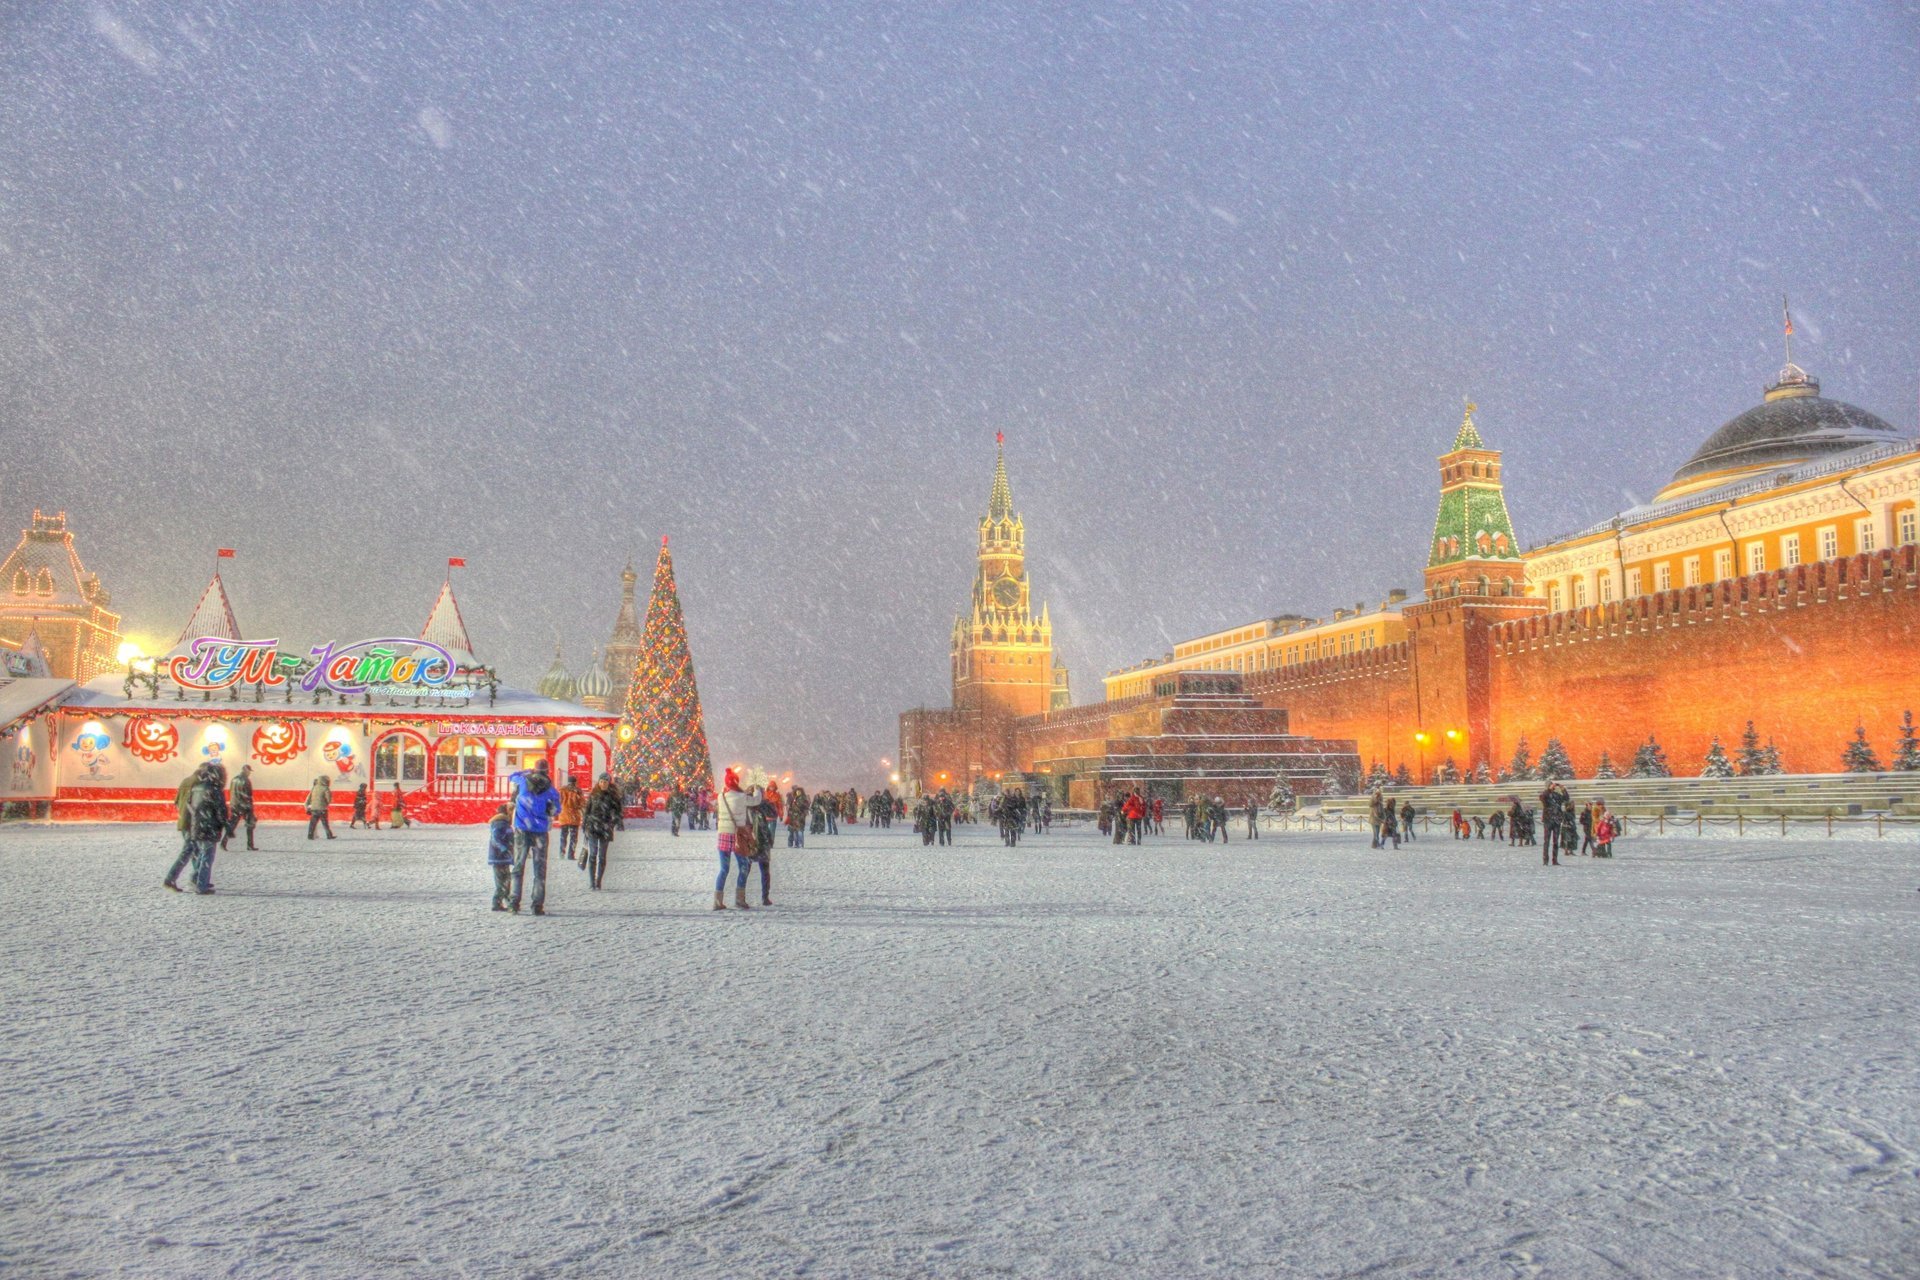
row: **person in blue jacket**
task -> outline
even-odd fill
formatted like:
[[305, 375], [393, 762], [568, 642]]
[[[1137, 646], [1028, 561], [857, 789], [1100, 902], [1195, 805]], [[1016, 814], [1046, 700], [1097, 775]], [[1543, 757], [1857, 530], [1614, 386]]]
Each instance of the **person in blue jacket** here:
[[504, 803], [499, 806], [489, 825], [489, 838], [487, 850], [487, 862], [492, 872], [494, 889], [492, 901], [492, 911], [507, 911], [512, 887], [513, 835], [511, 807]]
[[514, 856], [513, 863], [511, 909], [516, 915], [521, 909], [524, 876], [530, 858], [533, 865], [532, 910], [534, 915], [544, 915], [549, 829], [560, 808], [559, 793], [551, 781], [547, 762], [541, 759], [532, 769], [515, 772], [509, 779], [513, 800]]

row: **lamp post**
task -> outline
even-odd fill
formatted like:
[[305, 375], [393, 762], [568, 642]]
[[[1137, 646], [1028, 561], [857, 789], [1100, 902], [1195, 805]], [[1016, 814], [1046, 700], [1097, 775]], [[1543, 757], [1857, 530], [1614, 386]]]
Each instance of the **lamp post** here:
[[[1465, 739], [1464, 733], [1460, 729], [1450, 728], [1445, 731], [1444, 735], [1449, 747], [1449, 759], [1454, 758], [1454, 753], [1458, 752]], [[1459, 777], [1454, 781], [1461, 781]]]
[[1419, 730], [1414, 735], [1418, 750], [1419, 773], [1416, 779], [1416, 785], [1425, 785], [1427, 778], [1425, 760], [1425, 749], [1431, 739], [1430, 735], [1424, 730]]

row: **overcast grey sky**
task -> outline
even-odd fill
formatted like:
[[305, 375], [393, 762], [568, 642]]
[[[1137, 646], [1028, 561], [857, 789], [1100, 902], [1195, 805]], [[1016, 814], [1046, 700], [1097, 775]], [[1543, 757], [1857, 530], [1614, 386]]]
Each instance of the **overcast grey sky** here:
[[0, 507], [18, 524], [34, 505], [67, 508], [134, 635], [170, 642], [222, 545], [246, 630], [307, 641], [418, 628], [450, 554], [469, 560], [459, 588], [478, 648], [520, 683], [538, 678], [559, 633], [576, 670], [610, 628], [627, 555], [646, 577], [661, 534], [670, 535], [715, 751], [838, 783], [892, 755], [898, 709], [946, 701], [948, 627], [965, 599], [996, 429], [1003, 431], [1036, 579], [1083, 701], [1105, 671], [1229, 622], [1289, 610], [1316, 614], [1418, 582], [1443, 450], [1470, 393], [1489, 442], [1507, 451], [1509, 500], [1523, 542], [1589, 523], [1649, 494], [1780, 365], [1779, 295], [1793, 295], [1801, 359], [1835, 395], [1913, 431], [1920, 384], [1920, 19], [1913, 4], [1293, 5], [218, 5], [130, 3], [0, 5]]

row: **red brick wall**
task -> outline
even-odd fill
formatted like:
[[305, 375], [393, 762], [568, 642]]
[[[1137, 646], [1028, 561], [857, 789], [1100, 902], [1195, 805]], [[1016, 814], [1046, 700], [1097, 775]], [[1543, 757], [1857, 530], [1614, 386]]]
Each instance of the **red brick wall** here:
[[[1318, 738], [1354, 740], [1363, 769], [1376, 760], [1396, 769], [1403, 762], [1416, 767], [1413, 667], [1409, 644], [1404, 642], [1357, 654], [1328, 658], [1283, 669], [1248, 675], [1245, 688], [1265, 705], [1289, 711], [1288, 732]], [[1430, 768], [1444, 758], [1444, 753], [1428, 759]]]
[[1902, 711], [1920, 712], [1920, 665], [1914, 661], [1920, 636], [1920, 573], [1913, 546], [1505, 624], [1491, 630], [1494, 759], [1504, 764], [1523, 733], [1536, 760], [1549, 737], [1559, 736], [1581, 775], [1590, 773], [1604, 748], [1622, 773], [1649, 732], [1657, 736], [1675, 774], [1696, 775], [1715, 733], [1732, 757], [1749, 717], [1764, 739], [1771, 735], [1791, 772], [1835, 772], [1856, 723], [1862, 723], [1884, 763], [1889, 760]]

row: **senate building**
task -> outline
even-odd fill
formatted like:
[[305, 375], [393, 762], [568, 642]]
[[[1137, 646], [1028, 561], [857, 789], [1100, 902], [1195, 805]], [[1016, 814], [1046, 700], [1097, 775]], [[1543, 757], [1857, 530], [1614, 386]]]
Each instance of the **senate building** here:
[[1300, 795], [1345, 783], [1375, 762], [1427, 781], [1503, 764], [1521, 741], [1558, 738], [1584, 777], [1604, 758], [1622, 768], [1651, 736], [1683, 772], [1719, 741], [1733, 743], [1751, 719], [1793, 773], [1834, 772], [1857, 727], [1886, 744], [1904, 711], [1920, 709], [1920, 677], [1911, 658], [1920, 627], [1920, 444], [1869, 411], [1823, 395], [1819, 381], [1789, 359], [1754, 404], [1705, 436], [1651, 501], [1564, 536], [1523, 544], [1507, 513], [1501, 452], [1489, 444], [1470, 404], [1438, 464], [1436, 511], [1419, 600], [1397, 589], [1316, 615], [1279, 612], [1193, 638], [1104, 677], [1101, 701], [1071, 707], [1045, 608], [1034, 618], [1024, 563], [1025, 526], [1013, 509], [1004, 456], [998, 456], [969, 611], [952, 630], [952, 707], [903, 713], [900, 721], [902, 774], [911, 790], [962, 789], [1015, 776], [1080, 806], [1132, 785], [1169, 797], [1229, 791], [1244, 797], [1284, 779]]

